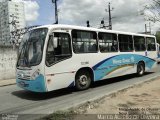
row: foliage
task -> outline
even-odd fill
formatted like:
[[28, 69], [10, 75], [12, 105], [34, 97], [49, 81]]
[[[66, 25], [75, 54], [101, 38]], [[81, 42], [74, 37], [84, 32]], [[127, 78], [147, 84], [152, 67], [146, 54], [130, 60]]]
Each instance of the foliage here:
[[77, 115], [73, 112], [75, 111], [69, 110], [67, 111], [58, 111], [43, 118], [39, 119], [40, 120], [73, 120], [75, 115]]
[[159, 30], [156, 34], [157, 43], [159, 43], [160, 45], [160, 32]]
[[145, 10], [144, 8], [145, 12], [144, 14], [146, 19], [146, 20], [151, 21], [155, 23], [156, 22], [160, 22], [160, 0], [152, 0], [152, 3], [148, 5], [145, 5]]

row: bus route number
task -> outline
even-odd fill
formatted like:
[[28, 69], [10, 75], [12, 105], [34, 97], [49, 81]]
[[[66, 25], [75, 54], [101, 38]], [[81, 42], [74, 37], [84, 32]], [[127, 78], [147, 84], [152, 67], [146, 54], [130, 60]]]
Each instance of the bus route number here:
[[81, 65], [88, 65], [89, 63], [89, 61], [85, 61], [87, 62], [81, 62]]

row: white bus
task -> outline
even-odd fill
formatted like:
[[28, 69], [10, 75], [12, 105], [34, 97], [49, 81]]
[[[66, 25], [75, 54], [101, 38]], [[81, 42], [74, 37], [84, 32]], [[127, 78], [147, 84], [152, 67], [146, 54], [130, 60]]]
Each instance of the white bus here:
[[156, 40], [155, 36], [116, 31], [75, 26], [65, 25], [48, 25], [35, 28], [25, 35], [24, 39], [21, 44], [21, 50], [18, 59], [17, 63], [16, 76], [16, 81], [18, 86], [24, 89], [36, 92], [46, 92], [69, 87], [74, 87], [80, 90], [84, 90], [88, 88], [93, 82], [115, 77], [129, 74], [136, 73], [141, 77], [145, 72], [150, 70], [156, 66], [157, 52]]

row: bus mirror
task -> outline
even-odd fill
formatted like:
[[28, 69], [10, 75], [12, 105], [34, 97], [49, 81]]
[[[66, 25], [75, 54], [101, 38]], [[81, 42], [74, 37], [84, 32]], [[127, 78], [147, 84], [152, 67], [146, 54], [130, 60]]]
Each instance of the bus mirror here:
[[54, 48], [57, 48], [58, 44], [58, 39], [55, 37], [53, 38]]

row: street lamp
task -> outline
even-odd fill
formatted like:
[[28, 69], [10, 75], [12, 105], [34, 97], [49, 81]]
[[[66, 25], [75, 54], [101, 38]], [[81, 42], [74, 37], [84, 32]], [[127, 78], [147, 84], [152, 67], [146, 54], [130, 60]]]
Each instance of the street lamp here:
[[56, 4], [55, 5], [55, 22], [56, 20], [55, 24], [58, 24], [58, 14], [57, 5], [57, 1], [59, 0], [52, 0], [52, 3]]

